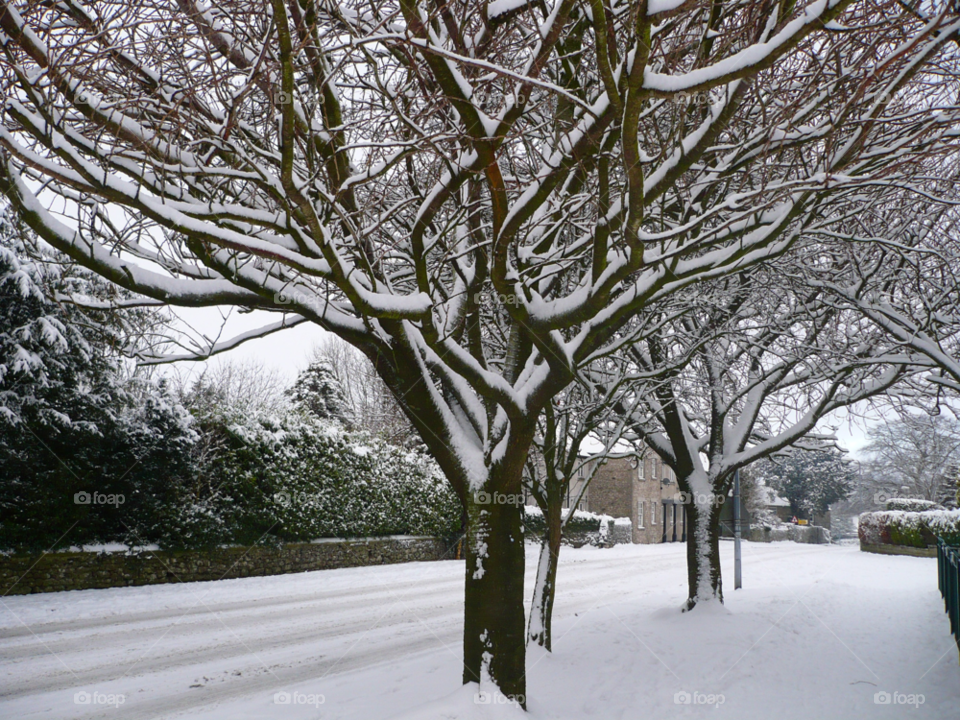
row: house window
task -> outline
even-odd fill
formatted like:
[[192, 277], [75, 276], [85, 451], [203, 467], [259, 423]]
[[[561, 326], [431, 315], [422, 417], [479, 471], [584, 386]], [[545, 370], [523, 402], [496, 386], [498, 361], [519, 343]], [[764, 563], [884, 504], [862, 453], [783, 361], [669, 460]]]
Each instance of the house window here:
[[643, 480], [645, 476], [645, 458], [641, 457], [638, 461], [637, 467], [638, 477], [639, 479]]
[[637, 508], [638, 528], [644, 528], [644, 500], [638, 500], [637, 504]]
[[657, 521], [656, 518], [656, 514], [657, 502], [651, 502], [651, 524], [655, 526]]

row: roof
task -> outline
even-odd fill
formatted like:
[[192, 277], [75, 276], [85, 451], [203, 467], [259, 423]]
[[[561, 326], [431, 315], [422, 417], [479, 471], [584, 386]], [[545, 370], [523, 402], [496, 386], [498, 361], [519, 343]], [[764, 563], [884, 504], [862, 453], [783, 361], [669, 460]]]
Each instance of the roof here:
[[776, 494], [773, 488], [763, 486], [761, 489], [763, 493], [764, 503], [767, 507], [790, 507], [790, 502]]

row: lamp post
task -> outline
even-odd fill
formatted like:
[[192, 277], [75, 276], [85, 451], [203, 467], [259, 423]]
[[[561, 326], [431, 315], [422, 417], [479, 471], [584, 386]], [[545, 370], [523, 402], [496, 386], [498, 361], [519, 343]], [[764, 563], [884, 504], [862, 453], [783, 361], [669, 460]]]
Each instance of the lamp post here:
[[735, 563], [735, 589], [739, 589], [742, 587], [741, 564], [741, 523], [740, 500], [740, 481], [739, 470], [737, 469], [734, 476], [734, 503], [733, 507], [734, 519]]

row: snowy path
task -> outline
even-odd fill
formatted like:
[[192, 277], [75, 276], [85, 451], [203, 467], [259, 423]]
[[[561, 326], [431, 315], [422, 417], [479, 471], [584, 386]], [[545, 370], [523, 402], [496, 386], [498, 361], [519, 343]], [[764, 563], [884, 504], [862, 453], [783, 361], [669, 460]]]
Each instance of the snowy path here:
[[[444, 562], [341, 570], [264, 578], [2, 598], [0, 617], [0, 718], [343, 718], [375, 720], [411, 710], [411, 717], [438, 718], [464, 707], [478, 717], [496, 717], [512, 709], [475, 706], [458, 692], [463, 565]], [[528, 663], [531, 716], [540, 717], [636, 717], [660, 707], [661, 716], [751, 717], [749, 708], [776, 710], [776, 717], [807, 717], [813, 706], [829, 709], [817, 717], [960, 718], [960, 674], [936, 588], [935, 560], [862, 555], [855, 549], [784, 544], [745, 546], [745, 591], [727, 591], [728, 606], [682, 615], [676, 611], [686, 592], [682, 545], [565, 550], [561, 557], [554, 657], [532, 649]], [[874, 705], [873, 694], [880, 691], [925, 694], [920, 707]], [[696, 705], [697, 693], [725, 696], [719, 710]], [[77, 691], [104, 702], [122, 694], [123, 704], [75, 704]], [[314, 705], [275, 705], [277, 691]], [[690, 706], [673, 703], [676, 692], [693, 693]], [[725, 569], [732, 578], [731, 546], [723, 544]], [[839, 696], [827, 703], [824, 691], [832, 680]]]

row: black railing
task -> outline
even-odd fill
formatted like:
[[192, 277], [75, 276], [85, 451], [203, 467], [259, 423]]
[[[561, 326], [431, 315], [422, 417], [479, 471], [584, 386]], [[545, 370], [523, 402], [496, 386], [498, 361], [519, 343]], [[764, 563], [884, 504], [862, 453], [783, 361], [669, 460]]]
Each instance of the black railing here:
[[937, 547], [939, 588], [945, 604], [945, 609], [949, 617], [951, 631], [960, 647], [960, 548], [944, 544], [942, 540], [938, 540]]

